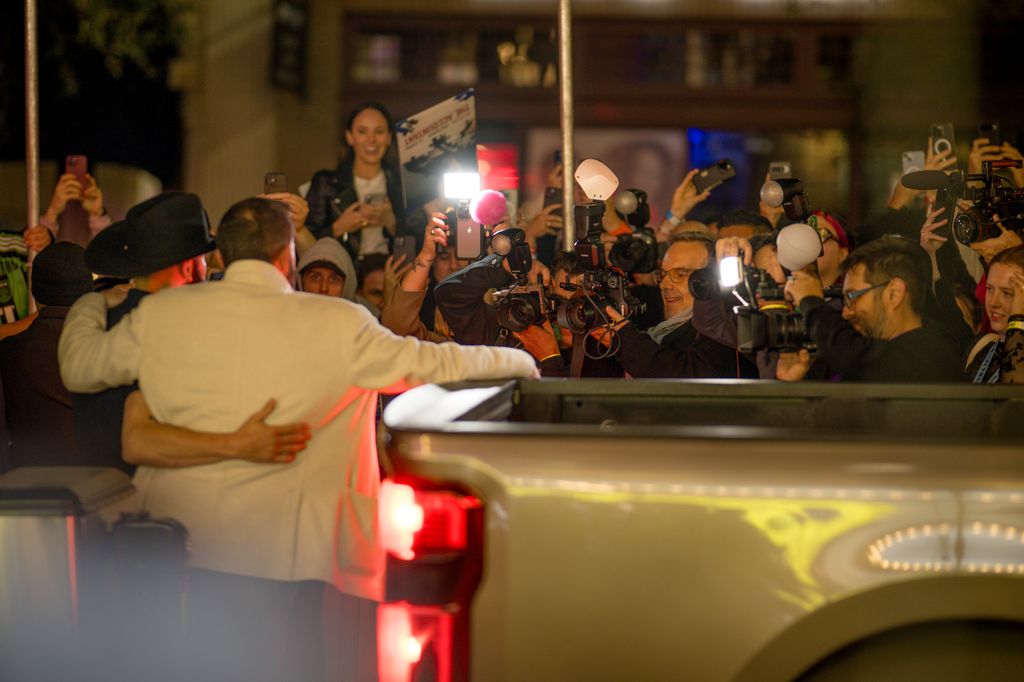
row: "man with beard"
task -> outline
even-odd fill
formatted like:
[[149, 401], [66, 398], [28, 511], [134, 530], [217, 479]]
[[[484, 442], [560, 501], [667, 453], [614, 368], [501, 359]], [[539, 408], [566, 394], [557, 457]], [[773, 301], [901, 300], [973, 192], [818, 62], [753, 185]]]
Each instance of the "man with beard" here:
[[[799, 309], [806, 322], [810, 337], [816, 343], [818, 355], [825, 358], [842, 380], [886, 382], [934, 382], [962, 380], [960, 350], [942, 331], [941, 327], [922, 318], [929, 287], [931, 270], [927, 255], [918, 245], [897, 237], [883, 237], [855, 250], [848, 259], [843, 290], [843, 312], [839, 313], [826, 306], [820, 279], [804, 271], [795, 272], [786, 287], [787, 295]], [[806, 369], [809, 365], [808, 351], [801, 351], [792, 361]]]

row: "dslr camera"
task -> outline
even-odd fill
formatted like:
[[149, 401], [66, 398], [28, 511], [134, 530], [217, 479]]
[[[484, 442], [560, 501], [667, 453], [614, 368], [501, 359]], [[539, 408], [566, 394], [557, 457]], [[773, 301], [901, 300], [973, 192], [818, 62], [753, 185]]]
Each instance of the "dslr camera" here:
[[494, 295], [498, 323], [502, 328], [515, 332], [523, 332], [531, 326], [543, 324], [544, 320], [554, 318], [559, 299], [547, 295], [542, 281], [530, 282], [528, 276], [532, 266], [532, 256], [523, 230], [516, 228], [509, 228], [496, 233], [491, 237], [491, 247], [494, 252], [504, 256], [516, 281], [514, 285], [501, 291], [496, 291]]
[[562, 301], [557, 308], [556, 315], [559, 324], [575, 333], [586, 333], [608, 322], [605, 307], [610, 306], [626, 319], [641, 314], [646, 306], [630, 294], [627, 276], [620, 268], [609, 265], [601, 237], [603, 233], [602, 221], [605, 210], [605, 201], [617, 188], [618, 180], [604, 164], [594, 159], [585, 159], [578, 168], [575, 177], [591, 202], [574, 206], [574, 222], [577, 235], [583, 235], [573, 243], [578, 265], [585, 271], [580, 285], [563, 284], [564, 287], [575, 292], [573, 297]]
[[654, 232], [648, 225], [650, 218], [650, 210], [647, 193], [639, 189], [625, 189], [615, 194], [614, 203], [616, 211], [634, 231], [630, 234], [619, 236], [612, 246], [609, 256], [612, 265], [627, 273], [650, 273], [656, 269], [659, 259], [659, 248]]

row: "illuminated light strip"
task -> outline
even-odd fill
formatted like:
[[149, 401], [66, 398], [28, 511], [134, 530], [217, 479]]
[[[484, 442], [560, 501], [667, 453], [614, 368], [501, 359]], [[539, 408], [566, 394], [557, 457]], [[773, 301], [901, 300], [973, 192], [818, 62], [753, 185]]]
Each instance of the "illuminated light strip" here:
[[[911, 527], [888, 533], [868, 545], [866, 553], [869, 564], [885, 570], [920, 572], [953, 572], [955, 568], [954, 561], [914, 562], [894, 561], [885, 558], [884, 551], [906, 540], [916, 539], [918, 531], [925, 537], [932, 537], [934, 530], [931, 524], [925, 524], [920, 527]], [[1024, 531], [1012, 526], [1005, 526], [993, 522], [986, 525], [979, 521], [974, 521], [967, 532], [974, 536], [994, 538], [1003, 537], [1011, 542], [1018, 537], [1024, 544]], [[1024, 575], [1024, 563], [1018, 564], [998, 562], [968, 562], [961, 568], [969, 573], [1019, 574]], [[947, 521], [938, 525], [938, 535], [950, 535], [953, 529]]]

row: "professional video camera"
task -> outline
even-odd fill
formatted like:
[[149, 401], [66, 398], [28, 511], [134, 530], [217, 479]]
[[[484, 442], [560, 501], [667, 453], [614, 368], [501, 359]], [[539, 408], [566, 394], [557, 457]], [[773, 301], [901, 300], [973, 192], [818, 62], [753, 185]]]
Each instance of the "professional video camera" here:
[[659, 257], [659, 248], [654, 232], [648, 225], [650, 214], [647, 193], [638, 189], [626, 189], [616, 193], [613, 201], [616, 211], [633, 229], [632, 234], [620, 235], [610, 251], [609, 258], [612, 264], [627, 273], [651, 273], [657, 268]]
[[[935, 233], [946, 237], [950, 232], [958, 242], [966, 245], [996, 237], [1001, 233], [993, 218], [994, 214], [999, 214], [1003, 220], [1024, 218], [1024, 212], [1009, 205], [1024, 203], [1024, 189], [1016, 189], [1008, 186], [1008, 180], [991, 171], [1003, 168], [1022, 168], [1021, 160], [982, 161], [982, 172], [978, 174], [964, 174], [961, 170], [950, 173], [932, 170], [918, 171], [905, 174], [901, 180], [902, 184], [909, 189], [926, 190], [937, 190], [936, 205], [947, 207], [946, 215], [951, 216], [958, 200], [971, 202], [972, 206], [968, 211], [960, 213], [953, 218], [949, 232]], [[971, 185], [980, 182], [981, 186]]]
[[583, 334], [608, 322], [605, 307], [610, 306], [626, 319], [642, 313], [646, 306], [629, 293], [627, 277], [621, 270], [608, 265], [601, 236], [603, 232], [602, 220], [605, 209], [604, 201], [613, 194], [618, 185], [617, 177], [602, 163], [594, 159], [586, 159], [578, 166], [575, 177], [591, 202], [574, 206], [574, 220], [577, 234], [583, 235], [573, 244], [578, 264], [584, 271], [582, 282], [577, 285], [562, 285], [576, 292], [572, 298], [562, 301], [557, 310], [558, 324], [576, 333]]
[[542, 281], [530, 282], [528, 276], [532, 268], [532, 256], [523, 230], [516, 228], [509, 228], [496, 233], [491, 237], [491, 247], [494, 253], [504, 256], [517, 283], [510, 287], [494, 293], [494, 297], [498, 323], [501, 327], [514, 332], [521, 332], [533, 325], [542, 324], [545, 319], [554, 319], [560, 297], [552, 297], [547, 295]]

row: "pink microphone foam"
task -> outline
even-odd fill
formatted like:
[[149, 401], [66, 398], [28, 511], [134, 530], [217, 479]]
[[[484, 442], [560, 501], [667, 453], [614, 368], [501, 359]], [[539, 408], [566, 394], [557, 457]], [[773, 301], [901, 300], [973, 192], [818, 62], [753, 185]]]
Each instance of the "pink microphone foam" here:
[[506, 215], [507, 203], [505, 196], [496, 190], [485, 189], [472, 199], [469, 209], [471, 217], [477, 222], [483, 225], [496, 225]]

